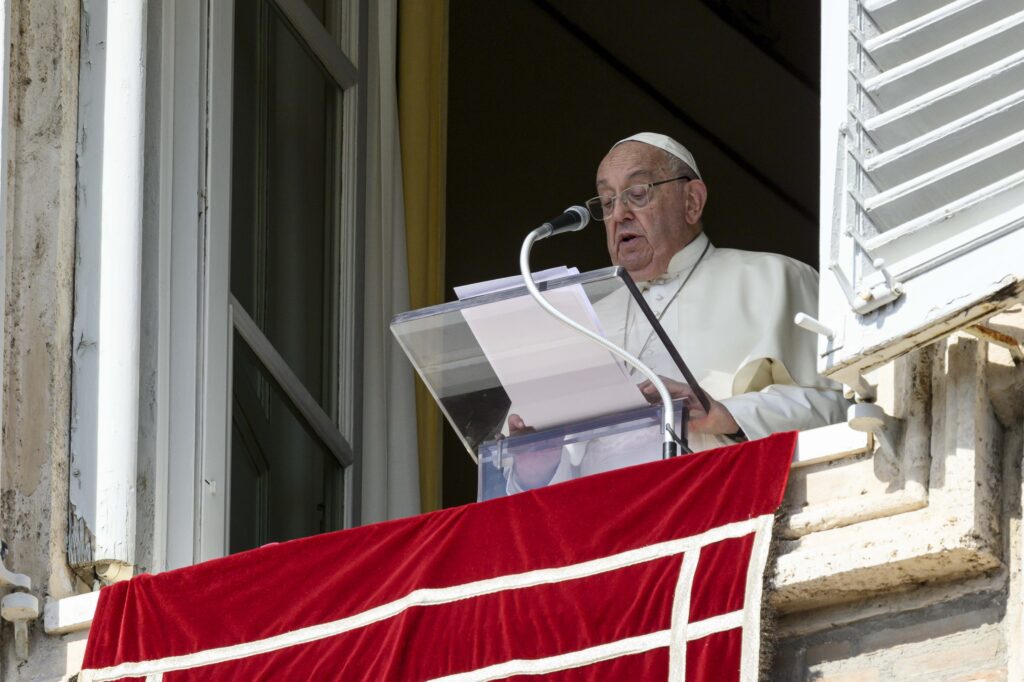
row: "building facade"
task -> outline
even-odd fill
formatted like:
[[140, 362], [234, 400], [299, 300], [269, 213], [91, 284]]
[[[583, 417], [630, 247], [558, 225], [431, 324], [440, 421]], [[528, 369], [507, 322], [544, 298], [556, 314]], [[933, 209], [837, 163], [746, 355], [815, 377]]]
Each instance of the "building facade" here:
[[[74, 674], [81, 659], [98, 588], [106, 582], [190, 564], [268, 542], [419, 511], [416, 459], [411, 380], [387, 350], [387, 319], [408, 304], [395, 78], [395, 2], [181, 2], [10, 0], [3, 2], [3, 250], [3, 439], [0, 454], [0, 535], [6, 544], [0, 663], [4, 679], [60, 679]], [[777, 534], [769, 597], [775, 653], [769, 680], [1024, 680], [1021, 511], [1024, 450], [1024, 169], [1024, 59], [1017, 48], [1024, 15], [1015, 1], [850, 0], [822, 3], [821, 303], [801, 324], [820, 336], [821, 367], [857, 398], [849, 422], [803, 433]]]

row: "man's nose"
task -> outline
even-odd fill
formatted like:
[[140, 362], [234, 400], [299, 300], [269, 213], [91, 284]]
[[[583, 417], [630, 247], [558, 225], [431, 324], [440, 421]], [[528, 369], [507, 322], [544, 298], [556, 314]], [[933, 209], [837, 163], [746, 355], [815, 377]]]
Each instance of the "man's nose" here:
[[621, 222], [627, 217], [632, 215], [632, 208], [619, 196], [614, 203], [612, 214], [612, 219], [616, 222]]

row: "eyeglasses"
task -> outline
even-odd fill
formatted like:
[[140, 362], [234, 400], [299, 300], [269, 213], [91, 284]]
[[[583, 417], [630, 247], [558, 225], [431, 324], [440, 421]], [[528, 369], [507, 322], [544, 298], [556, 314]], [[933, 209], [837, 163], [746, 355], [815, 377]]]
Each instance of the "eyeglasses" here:
[[614, 213], [616, 200], [622, 201], [625, 207], [639, 209], [648, 206], [654, 194], [653, 188], [659, 185], [681, 180], [690, 181], [694, 178], [687, 176], [680, 176], [673, 178], [651, 183], [639, 184], [628, 187], [617, 195], [598, 196], [586, 201], [586, 206], [594, 220], [603, 221]]

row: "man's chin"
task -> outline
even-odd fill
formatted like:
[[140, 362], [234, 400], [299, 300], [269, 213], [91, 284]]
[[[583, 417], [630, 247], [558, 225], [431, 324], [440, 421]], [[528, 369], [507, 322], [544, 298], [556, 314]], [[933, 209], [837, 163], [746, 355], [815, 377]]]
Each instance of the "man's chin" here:
[[616, 260], [616, 264], [626, 269], [633, 277], [635, 273], [641, 273], [650, 268], [652, 259], [649, 255], [634, 253], [623, 253], [621, 249]]
[[650, 274], [650, 261], [641, 261], [619, 258], [616, 264], [626, 270], [634, 281], [645, 281], [652, 278], [655, 275]]

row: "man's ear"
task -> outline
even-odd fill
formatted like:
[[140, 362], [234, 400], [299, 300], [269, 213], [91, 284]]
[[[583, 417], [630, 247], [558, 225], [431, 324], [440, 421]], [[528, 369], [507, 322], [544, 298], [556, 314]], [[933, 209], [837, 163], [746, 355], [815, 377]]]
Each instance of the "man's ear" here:
[[694, 179], [686, 184], [686, 192], [685, 215], [687, 224], [696, 224], [700, 221], [707, 199], [707, 187], [703, 181], [698, 179]]

